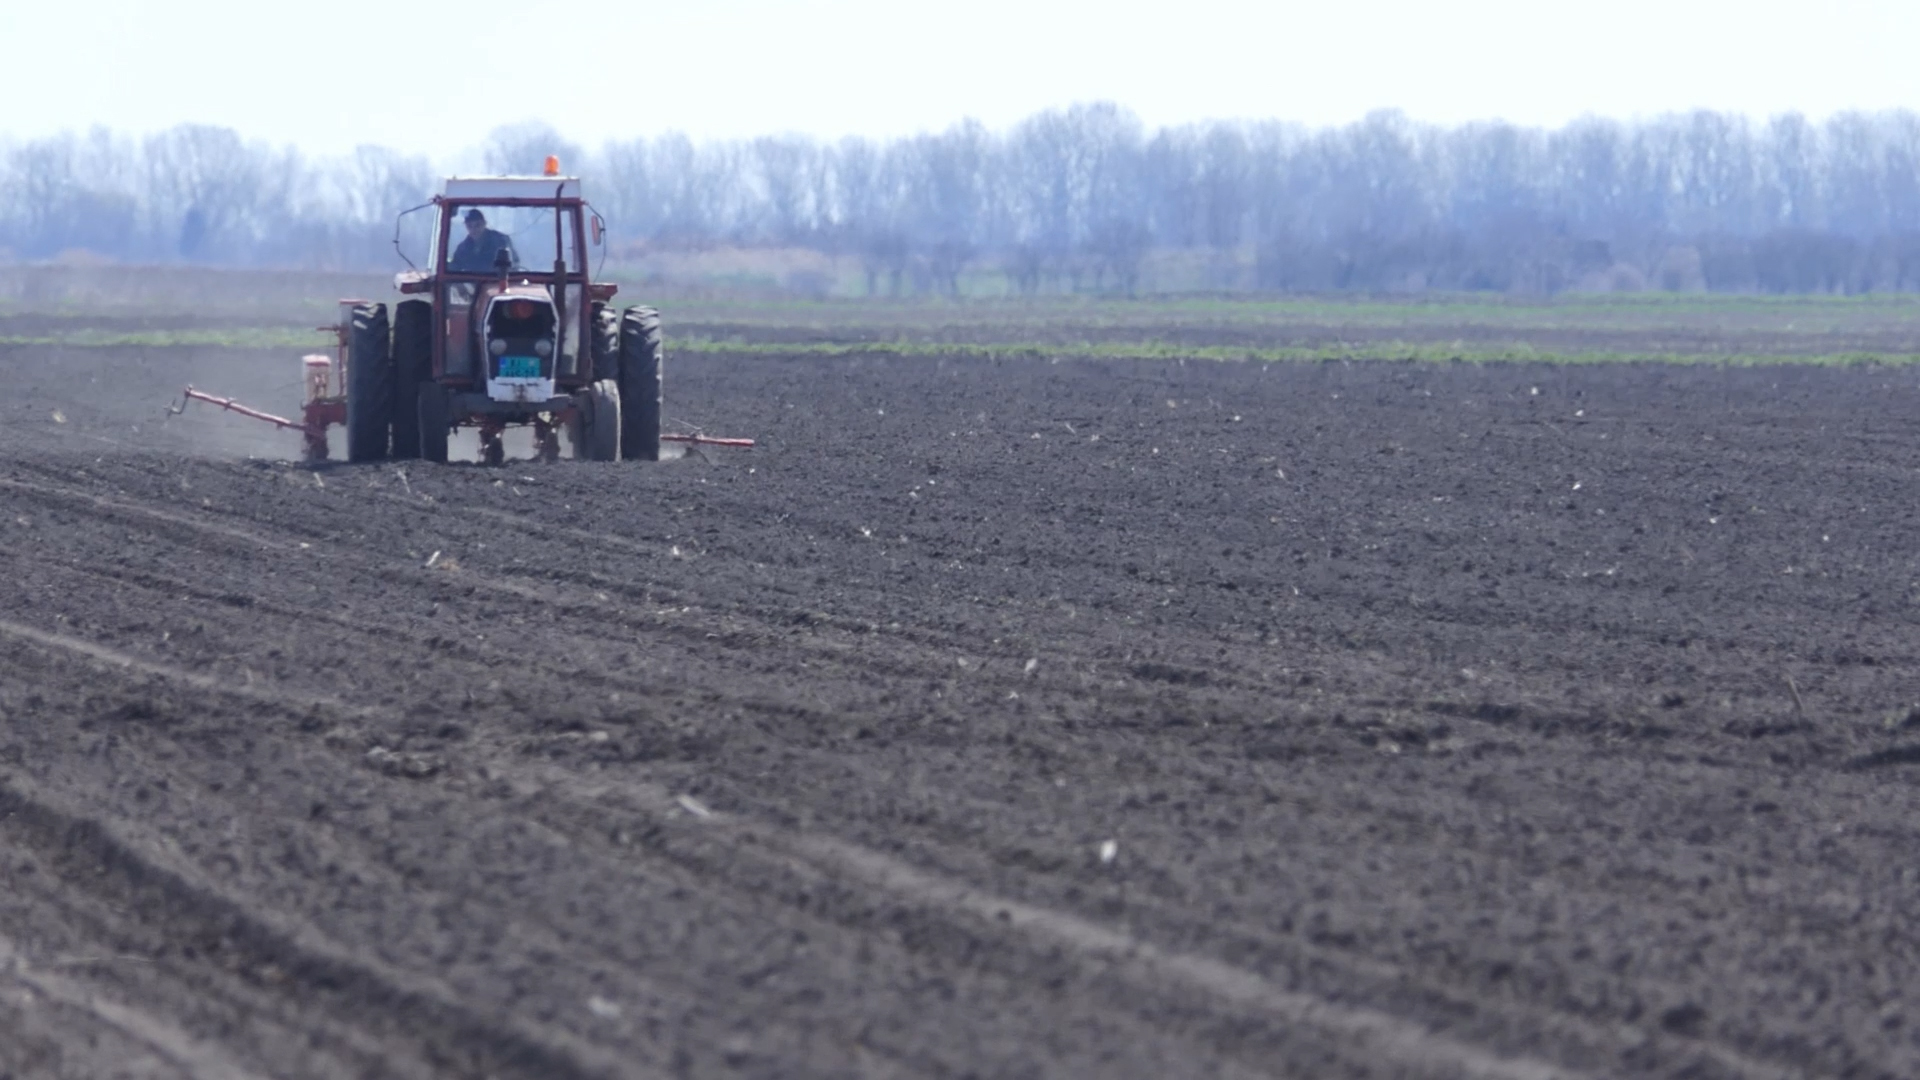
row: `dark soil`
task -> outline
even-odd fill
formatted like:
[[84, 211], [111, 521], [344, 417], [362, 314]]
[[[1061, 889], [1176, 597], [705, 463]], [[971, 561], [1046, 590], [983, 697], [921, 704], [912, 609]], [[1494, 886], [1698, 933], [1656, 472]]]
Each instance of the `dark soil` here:
[[205, 410], [159, 423], [159, 406], [186, 381], [244, 394], [292, 380], [293, 358], [218, 351], [0, 350], [13, 395], [0, 421], [0, 1076], [1863, 1076], [1920, 1074], [1920, 797], [1915, 376], [1886, 370], [759, 360], [668, 361], [669, 418], [763, 443], [659, 464], [326, 467], [209, 456], [236, 429], [291, 457], [296, 440]]

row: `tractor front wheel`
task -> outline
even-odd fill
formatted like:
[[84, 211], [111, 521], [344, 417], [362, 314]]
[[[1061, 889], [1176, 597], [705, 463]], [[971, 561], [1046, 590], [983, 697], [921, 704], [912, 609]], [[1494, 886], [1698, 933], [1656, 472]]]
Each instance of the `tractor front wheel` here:
[[416, 398], [425, 389], [423, 383], [431, 377], [431, 339], [433, 324], [431, 303], [423, 300], [404, 300], [394, 310], [391, 347], [395, 381], [392, 428], [392, 457], [396, 459], [414, 458], [420, 454], [422, 430], [418, 425], [419, 409]]
[[350, 462], [384, 461], [388, 456], [390, 427], [393, 417], [394, 373], [390, 351], [387, 310], [385, 304], [359, 304], [352, 309], [348, 347], [347, 428], [348, 458]]
[[620, 375], [621, 351], [621, 328], [619, 312], [604, 302], [592, 302], [590, 323], [592, 335], [590, 342], [591, 376], [593, 380], [618, 379]]
[[450, 410], [446, 389], [436, 382], [430, 380], [416, 384], [418, 453], [425, 461], [435, 464], [446, 464], [449, 454]]
[[622, 423], [621, 393], [614, 380], [601, 380], [575, 395], [577, 419], [571, 427], [575, 458], [596, 461], [620, 461]]
[[660, 317], [655, 309], [648, 307], [631, 307], [624, 312], [620, 325], [620, 366], [619, 393], [624, 412], [621, 439], [622, 456], [627, 460], [658, 461], [660, 452], [661, 408], [664, 349]]

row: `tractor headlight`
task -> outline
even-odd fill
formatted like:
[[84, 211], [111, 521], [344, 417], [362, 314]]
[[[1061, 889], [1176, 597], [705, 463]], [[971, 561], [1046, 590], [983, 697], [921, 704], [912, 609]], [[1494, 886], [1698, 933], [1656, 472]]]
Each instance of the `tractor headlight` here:
[[533, 345], [533, 350], [536, 355], [543, 359], [550, 357], [553, 351], [553, 347], [552, 342], [546, 339], [539, 339]]
[[504, 355], [507, 349], [507, 343], [504, 339], [498, 338], [489, 339], [488, 346], [489, 353], [495, 357]]

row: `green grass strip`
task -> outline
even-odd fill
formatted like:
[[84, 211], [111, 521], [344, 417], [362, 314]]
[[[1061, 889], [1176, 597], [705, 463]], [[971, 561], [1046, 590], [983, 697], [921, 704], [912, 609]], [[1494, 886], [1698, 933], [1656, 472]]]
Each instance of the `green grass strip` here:
[[853, 327], [970, 325], [1039, 326], [1070, 324], [1108, 327], [1164, 325], [1169, 322], [1211, 325], [1260, 325], [1298, 323], [1380, 328], [1396, 326], [1495, 325], [1511, 329], [1646, 328], [1728, 324], [1738, 330], [1816, 334], [1847, 326], [1920, 326], [1920, 294], [1873, 294], [1858, 296], [1776, 296], [1646, 293], [1520, 298], [1470, 294], [1435, 294], [1395, 299], [1372, 297], [1151, 296], [1132, 300], [1086, 297], [1005, 298], [1001, 299], [685, 300], [671, 305], [679, 321], [731, 320], [761, 326], [803, 325]]
[[1793, 365], [1831, 366], [1906, 365], [1920, 362], [1920, 353], [1698, 353], [1597, 350], [1564, 351], [1538, 348], [1522, 343], [1487, 346], [1450, 344], [1379, 342], [1303, 347], [1200, 346], [1158, 341], [1111, 343], [937, 343], [927, 342], [797, 343], [741, 342], [692, 338], [668, 339], [672, 351], [697, 354], [832, 358], [866, 356], [1001, 359], [1044, 359], [1197, 360], [1227, 362], [1300, 363], [1362, 362], [1592, 364], [1596, 363], [1705, 364], [1732, 366]]
[[311, 330], [263, 327], [216, 329], [115, 331], [80, 329], [40, 335], [0, 335], [0, 346], [80, 348], [175, 347], [201, 347], [327, 351], [332, 345], [325, 335]]

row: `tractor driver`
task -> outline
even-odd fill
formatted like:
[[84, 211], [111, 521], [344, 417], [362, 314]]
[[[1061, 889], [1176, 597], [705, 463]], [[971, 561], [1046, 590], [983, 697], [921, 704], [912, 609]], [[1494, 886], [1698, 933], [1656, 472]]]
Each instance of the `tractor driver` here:
[[469, 208], [464, 218], [467, 234], [454, 251], [449, 269], [458, 273], [490, 273], [494, 271], [497, 254], [504, 249], [515, 266], [520, 264], [510, 239], [505, 233], [487, 227], [485, 215], [477, 208]]

